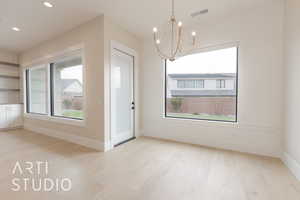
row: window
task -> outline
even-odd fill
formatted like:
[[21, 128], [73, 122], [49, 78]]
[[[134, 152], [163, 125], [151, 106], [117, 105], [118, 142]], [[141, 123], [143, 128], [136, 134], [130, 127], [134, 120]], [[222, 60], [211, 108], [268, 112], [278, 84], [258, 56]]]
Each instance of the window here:
[[[78, 119], [80, 120], [84, 118], [83, 105], [84, 100], [83, 85], [83, 68], [81, 54], [73, 54], [73, 55], [44, 65], [44, 67], [32, 68], [26, 70], [27, 101], [27, 113], [35, 113], [64, 118]], [[50, 91], [46, 90], [48, 85], [49, 85]], [[48, 106], [51, 109], [47, 112], [48, 108]], [[49, 96], [49, 102], [47, 100]]]
[[177, 80], [177, 88], [204, 88], [204, 80]]
[[196, 88], [204, 88], [204, 80], [197, 80], [195, 81], [196, 83]]
[[27, 112], [31, 113], [42, 114], [47, 114], [47, 70], [46, 66], [38, 66], [40, 67], [35, 67], [31, 69], [26, 70], [27, 79], [27, 83], [26, 85], [28, 90], [27, 95]]
[[165, 87], [165, 117], [203, 120], [216, 121], [237, 122], [237, 85], [238, 47], [230, 47], [232, 48], [227, 48], [197, 53], [180, 58], [174, 61], [175, 62], [166, 61], [165, 78], [166, 76]]
[[226, 87], [225, 84], [225, 80], [218, 80], [216, 81], [217, 85], [217, 88], [225, 88]]
[[83, 119], [83, 91], [82, 82], [83, 72], [82, 61], [80, 56], [76, 56], [74, 57], [70, 57], [66, 59], [53, 63], [51, 63], [51, 85], [52, 109], [52, 114], [55, 116], [74, 118]]

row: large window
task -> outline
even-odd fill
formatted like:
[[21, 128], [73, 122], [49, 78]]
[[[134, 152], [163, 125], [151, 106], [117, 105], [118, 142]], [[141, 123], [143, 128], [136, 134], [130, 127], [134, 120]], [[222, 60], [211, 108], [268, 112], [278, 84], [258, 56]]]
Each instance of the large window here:
[[[27, 70], [26, 71], [27, 100], [27, 112], [30, 113], [43, 114], [58, 117], [76, 119], [84, 119], [83, 104], [84, 100], [83, 83], [83, 68], [81, 54], [78, 53], [50, 63], [46, 63], [44, 67], [33, 67]], [[47, 88], [49, 84], [49, 91]]]
[[166, 61], [165, 78], [166, 76], [165, 109], [165, 117], [192, 119], [235, 122], [237, 121], [237, 75], [238, 58], [237, 60], [238, 51], [238, 47], [230, 47], [232, 48], [227, 48], [197, 53], [180, 58], [174, 61], [175, 62]]
[[82, 82], [83, 72], [82, 61], [80, 56], [74, 56], [51, 64], [51, 91], [52, 103], [53, 101], [52, 108], [52, 112], [54, 116], [67, 117], [72, 118], [76, 118], [83, 119], [83, 93]]
[[46, 66], [39, 66], [34, 68], [33, 68], [26, 71], [27, 79], [27, 87], [28, 91], [27, 94], [27, 111], [31, 113], [42, 114], [47, 114], [47, 70]]

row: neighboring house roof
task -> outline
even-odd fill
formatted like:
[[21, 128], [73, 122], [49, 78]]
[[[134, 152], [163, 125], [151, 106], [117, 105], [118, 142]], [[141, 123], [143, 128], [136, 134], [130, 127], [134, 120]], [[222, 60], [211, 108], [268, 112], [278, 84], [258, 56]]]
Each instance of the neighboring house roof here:
[[179, 78], [235, 78], [236, 76], [236, 74], [234, 73], [214, 73], [212, 74], [169, 74], [168, 76], [171, 78], [176, 78], [174, 79]]
[[61, 84], [63, 92], [76, 93], [81, 93], [82, 91], [82, 86], [81, 82], [76, 79], [64, 79], [60, 80], [61, 82]]
[[234, 90], [171, 90], [171, 95], [174, 97], [188, 97], [186, 96], [195, 97], [209, 97], [224, 96], [222, 97], [228, 96], [233, 97], [231, 96], [236, 96], [236, 91]]

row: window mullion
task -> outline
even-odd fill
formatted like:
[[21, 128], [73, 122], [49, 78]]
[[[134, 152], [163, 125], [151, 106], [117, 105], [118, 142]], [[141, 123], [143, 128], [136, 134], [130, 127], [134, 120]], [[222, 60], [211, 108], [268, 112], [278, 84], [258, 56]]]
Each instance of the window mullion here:
[[54, 88], [53, 73], [53, 63], [50, 63], [49, 66], [49, 76], [50, 80], [49, 83], [50, 89], [49, 93], [50, 97], [50, 116], [54, 116], [54, 92], [53, 94]]

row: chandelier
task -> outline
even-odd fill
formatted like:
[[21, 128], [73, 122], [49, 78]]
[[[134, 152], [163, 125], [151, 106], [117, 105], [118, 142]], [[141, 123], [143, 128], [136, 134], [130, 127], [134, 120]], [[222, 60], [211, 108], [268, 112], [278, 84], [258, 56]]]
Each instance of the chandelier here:
[[[177, 21], [175, 17], [174, 4], [174, 0], [172, 0], [172, 5], [171, 16], [168, 22], [168, 25], [170, 29], [167, 34], [171, 34], [167, 37], [170, 41], [167, 49], [162, 50], [162, 46], [161, 45], [163, 41], [161, 40], [160, 36], [161, 36], [159, 32], [157, 27], [153, 27], [153, 36], [155, 47], [157, 51], [159, 56], [163, 59], [166, 59], [171, 61], [175, 61], [176, 57], [177, 59], [183, 51], [183, 25], [181, 21]], [[196, 43], [196, 33], [195, 31], [191, 31], [190, 35], [192, 46], [195, 47]]]

